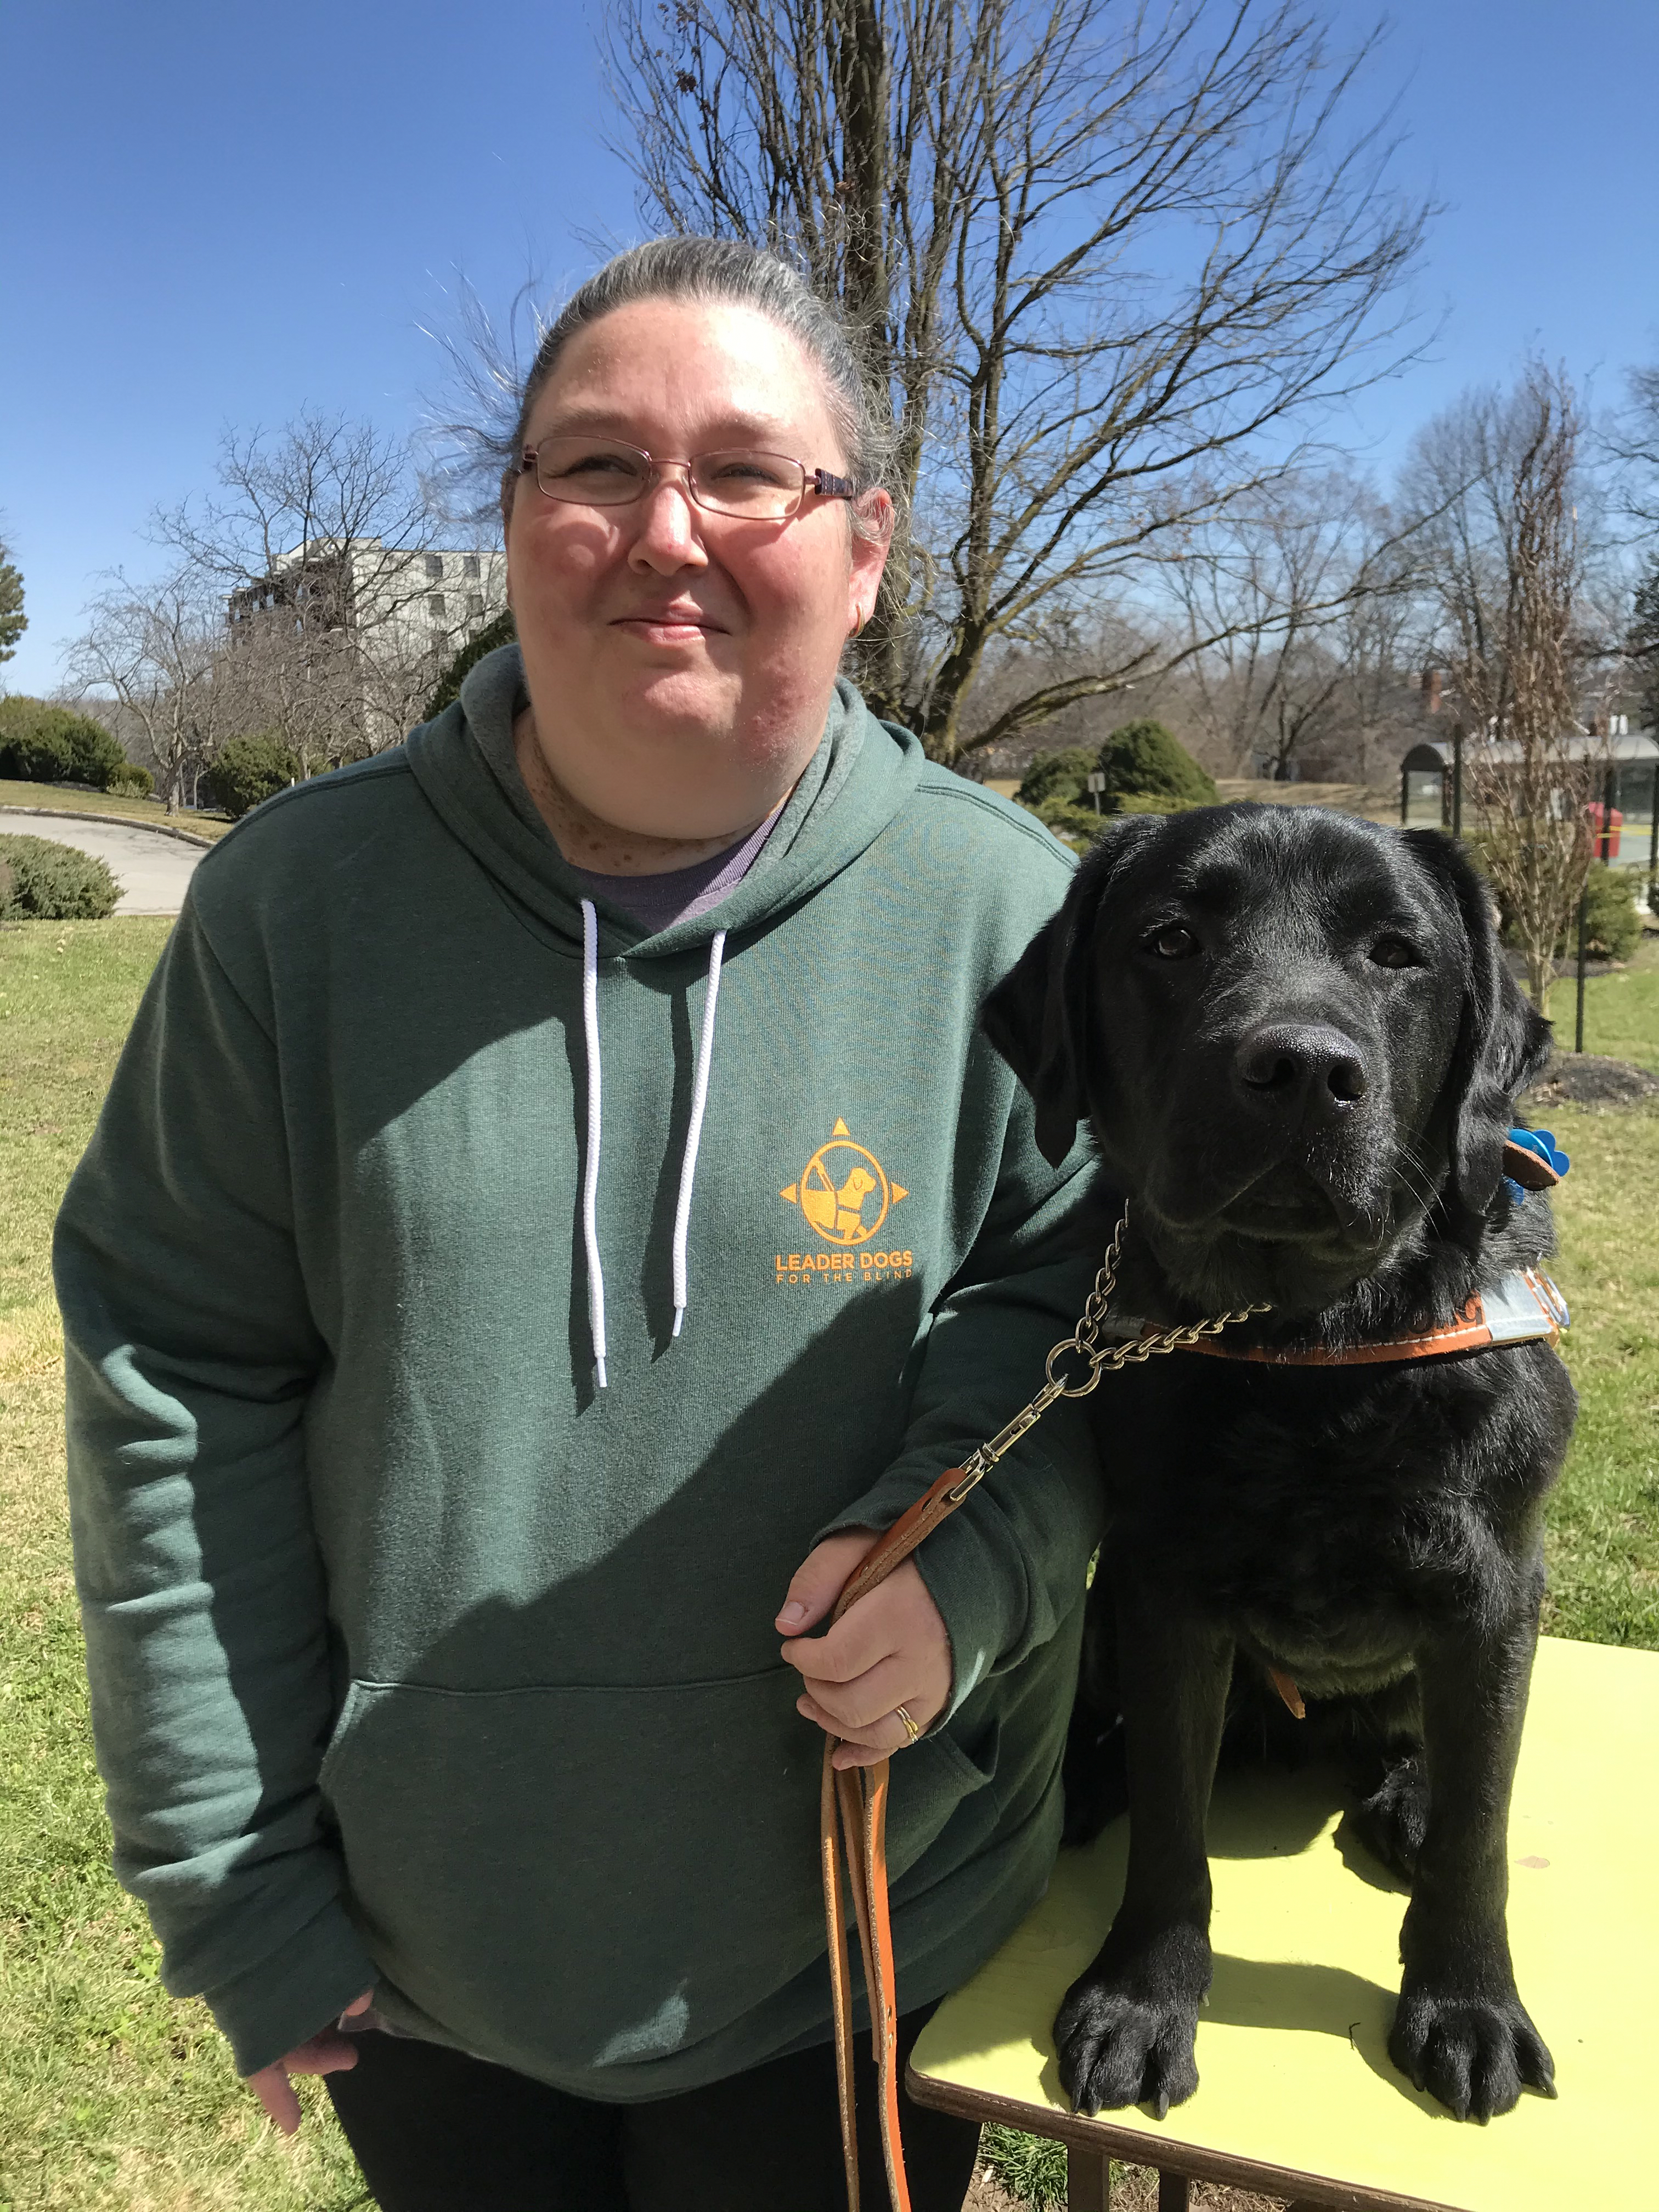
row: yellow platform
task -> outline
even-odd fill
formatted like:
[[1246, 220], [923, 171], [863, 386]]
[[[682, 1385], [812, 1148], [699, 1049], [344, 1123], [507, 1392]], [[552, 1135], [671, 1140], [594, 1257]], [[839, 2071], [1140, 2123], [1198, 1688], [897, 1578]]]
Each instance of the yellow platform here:
[[1336, 1787], [1322, 1778], [1257, 1777], [1219, 1785], [1209, 1826], [1216, 1978], [1198, 2033], [1199, 2093], [1161, 2123], [1138, 2108], [1079, 2120], [1061, 2092], [1049, 2027], [1064, 1990], [1098, 1949], [1121, 1891], [1127, 1824], [1121, 1820], [1087, 1850], [1063, 1853], [1048, 1896], [1000, 1953], [935, 2014], [914, 2051], [911, 2087], [921, 2100], [1146, 2165], [1370, 2212], [1578, 2212], [1659, 2209], [1659, 1655], [1546, 1639], [1539, 1650], [1511, 1817], [1510, 1928], [1519, 1989], [1556, 2062], [1559, 2100], [1524, 2094], [1518, 2109], [1486, 2126], [1458, 2122], [1395, 2071], [1385, 2050], [1399, 1984], [1397, 1941], [1405, 1895], [1346, 1834]]

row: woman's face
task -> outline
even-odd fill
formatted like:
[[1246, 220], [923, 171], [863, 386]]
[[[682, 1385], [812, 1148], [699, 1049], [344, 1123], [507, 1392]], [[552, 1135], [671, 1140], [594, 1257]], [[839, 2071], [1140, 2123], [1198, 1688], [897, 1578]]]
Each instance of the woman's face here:
[[[807, 497], [792, 519], [762, 522], [709, 514], [690, 501], [682, 472], [673, 473], [632, 506], [597, 509], [548, 499], [530, 474], [517, 478], [506, 517], [508, 580], [539, 747], [564, 791], [599, 820], [641, 835], [693, 840], [742, 833], [781, 802], [820, 741], [842, 645], [873, 605], [885, 550], [852, 532], [845, 502]], [[760, 447], [843, 475], [847, 466], [813, 364], [792, 337], [760, 313], [739, 306], [660, 301], [617, 308], [573, 339], [533, 405], [524, 442], [571, 432], [609, 435], [668, 460], [736, 446]]]

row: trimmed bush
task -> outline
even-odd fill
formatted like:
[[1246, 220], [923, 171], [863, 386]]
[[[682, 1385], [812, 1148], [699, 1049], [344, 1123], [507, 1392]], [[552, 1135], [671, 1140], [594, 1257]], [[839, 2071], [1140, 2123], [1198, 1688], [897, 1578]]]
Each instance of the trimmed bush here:
[[76, 717], [67, 734], [70, 744], [72, 760], [70, 780], [89, 784], [108, 791], [111, 778], [131, 766], [116, 739], [102, 726], [87, 718]]
[[1100, 749], [1098, 765], [1105, 775], [1108, 798], [1148, 798], [1171, 800], [1179, 807], [1219, 804], [1219, 795], [1213, 779], [1161, 723], [1144, 718], [1121, 725], [1111, 732]]
[[30, 836], [0, 835], [0, 919], [101, 920], [112, 915], [121, 892], [106, 864], [71, 847]]
[[15, 777], [18, 773], [12, 757], [14, 745], [20, 736], [33, 731], [36, 725], [36, 717], [46, 703], [21, 695], [13, 695], [0, 698], [0, 776]]
[[101, 724], [47, 702], [18, 695], [0, 701], [0, 775], [41, 782], [76, 781], [107, 790], [110, 777], [129, 765], [118, 743]]
[[0, 759], [0, 770], [18, 780], [44, 783], [58, 783], [70, 779], [75, 754], [68, 738], [50, 726], [26, 730], [11, 739]]
[[[1642, 924], [1636, 903], [1637, 871], [1592, 864], [1586, 880], [1586, 948], [1589, 957], [1620, 962], [1628, 959], [1642, 940]], [[1555, 950], [1557, 957], [1577, 957], [1577, 911]]]
[[1051, 799], [1073, 804], [1086, 798], [1086, 779], [1098, 764], [1095, 755], [1085, 747], [1035, 755], [1015, 795], [1017, 802], [1036, 812]]
[[[1586, 879], [1586, 951], [1589, 958], [1621, 962], [1629, 958], [1642, 940], [1643, 925], [1635, 901], [1639, 872], [1591, 863]], [[1465, 840], [1465, 851], [1486, 878], [1488, 890], [1498, 908], [1500, 939], [1507, 946], [1519, 946], [1520, 938], [1512, 913], [1489, 870], [1487, 840], [1477, 834]], [[1556, 960], [1576, 959], [1577, 939], [1577, 904], [1555, 945], [1553, 955]]]
[[230, 738], [214, 757], [208, 776], [217, 804], [234, 819], [239, 819], [257, 805], [301, 778], [301, 763], [292, 750], [269, 735]]
[[112, 795], [131, 798], [149, 798], [154, 796], [155, 781], [150, 771], [136, 763], [124, 760], [119, 769], [112, 772], [104, 788]]

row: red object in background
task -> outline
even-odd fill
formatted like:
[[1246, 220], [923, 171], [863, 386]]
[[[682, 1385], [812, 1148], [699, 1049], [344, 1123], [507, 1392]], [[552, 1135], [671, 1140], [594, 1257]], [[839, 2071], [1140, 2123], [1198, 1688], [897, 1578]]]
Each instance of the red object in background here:
[[1587, 815], [1596, 833], [1596, 857], [1604, 861], [1620, 858], [1620, 836], [1624, 817], [1622, 811], [1616, 808], [1611, 810], [1606, 825], [1603, 819], [1606, 811], [1602, 804], [1596, 801], [1587, 807]]

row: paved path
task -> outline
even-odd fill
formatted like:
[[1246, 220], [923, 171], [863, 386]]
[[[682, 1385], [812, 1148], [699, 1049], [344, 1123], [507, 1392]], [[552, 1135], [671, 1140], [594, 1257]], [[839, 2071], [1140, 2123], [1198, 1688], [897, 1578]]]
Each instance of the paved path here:
[[0, 832], [34, 836], [69, 845], [106, 862], [123, 891], [115, 910], [119, 915], [171, 915], [179, 912], [192, 872], [204, 854], [203, 849], [118, 817], [97, 822], [0, 807]]

